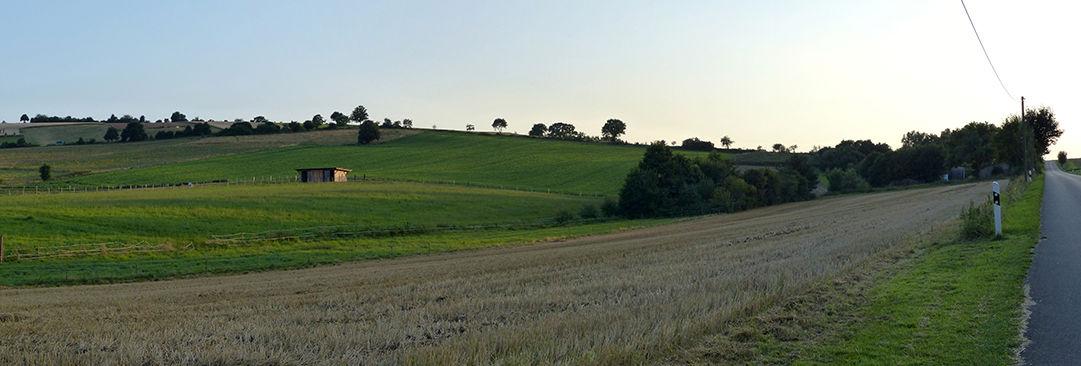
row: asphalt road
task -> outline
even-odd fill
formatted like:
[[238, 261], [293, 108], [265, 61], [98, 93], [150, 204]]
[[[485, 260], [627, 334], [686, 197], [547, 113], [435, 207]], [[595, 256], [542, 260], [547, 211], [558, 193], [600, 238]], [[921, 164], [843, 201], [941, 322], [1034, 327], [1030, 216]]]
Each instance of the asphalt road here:
[[1045, 238], [1036, 247], [1033, 264], [1029, 271], [1030, 294], [1034, 302], [1026, 336], [1031, 342], [1021, 355], [1026, 365], [1078, 365], [1081, 361], [1081, 177], [1061, 171], [1055, 163], [1046, 163], [1045, 188], [1042, 206], [1041, 231]]

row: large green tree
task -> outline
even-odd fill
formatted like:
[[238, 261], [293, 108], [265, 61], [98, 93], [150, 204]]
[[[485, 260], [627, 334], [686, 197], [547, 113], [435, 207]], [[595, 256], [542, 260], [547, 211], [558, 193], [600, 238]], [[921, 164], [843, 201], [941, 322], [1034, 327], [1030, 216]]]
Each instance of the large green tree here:
[[615, 142], [619, 141], [619, 136], [624, 134], [626, 129], [626, 124], [622, 121], [618, 119], [608, 119], [602, 128], [602, 136], [604, 140], [611, 142]]
[[543, 137], [548, 132], [548, 128], [545, 124], [541, 123], [534, 124], [529, 132], [529, 136], [534, 137]]
[[[349, 120], [349, 116], [336, 111], [331, 114], [330, 119], [335, 122], [335, 127], [342, 127], [347, 124]], [[312, 123], [315, 123], [314, 119]]]
[[20, 121], [23, 122], [29, 122], [30, 120], [29, 116], [26, 114], [22, 114], [21, 118], [20, 116]]
[[358, 123], [361, 123], [369, 118], [368, 110], [362, 105], [358, 105], [352, 112], [349, 119]]
[[134, 142], [147, 140], [148, 136], [142, 124], [138, 122], [132, 122], [128, 123], [120, 135], [121, 139], [121, 142]]
[[364, 120], [360, 125], [358, 133], [358, 144], [368, 144], [376, 140], [380, 139], [380, 133], [379, 128], [376, 123], [370, 120]]
[[493, 129], [494, 129], [499, 133], [501, 133], [503, 129], [505, 129], [508, 125], [505, 119], [501, 118], [497, 118], [493, 121], [492, 125]]
[[1024, 118], [1025, 123], [1030, 126], [1034, 140], [1033, 143], [1036, 149], [1037, 155], [1045, 155], [1050, 152], [1049, 147], [1054, 144], [1063, 133], [1059, 127], [1053, 111], [1047, 107], [1039, 107], [1039, 108], [1026, 110]]
[[724, 136], [720, 141], [721, 145], [726, 149], [730, 148], [731, 146], [734, 142], [729, 136]]
[[105, 140], [110, 142], [118, 140], [120, 137], [119, 130], [113, 127], [109, 127], [104, 136]]
[[1022, 169], [1024, 165], [1024, 152], [1023, 137], [1021, 133], [1020, 120], [1017, 115], [1012, 115], [1003, 122], [1001, 126], [996, 132], [992, 139], [992, 143], [996, 161], [1009, 164], [1012, 169]]
[[982, 168], [991, 164], [995, 156], [992, 143], [994, 136], [998, 131], [998, 127], [986, 122], [971, 122], [960, 129], [952, 131], [949, 135], [948, 145], [950, 149], [948, 153], [948, 162], [952, 165], [967, 165], [978, 171]]

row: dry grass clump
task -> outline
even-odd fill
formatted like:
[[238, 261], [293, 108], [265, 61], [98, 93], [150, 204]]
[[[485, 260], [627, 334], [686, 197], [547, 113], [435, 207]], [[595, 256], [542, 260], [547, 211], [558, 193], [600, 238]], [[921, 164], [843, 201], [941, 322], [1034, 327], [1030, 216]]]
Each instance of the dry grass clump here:
[[983, 187], [967, 185], [835, 198], [770, 207], [729, 215], [712, 216], [667, 226], [568, 241], [279, 272], [118, 285], [0, 290], [0, 314], [13, 314], [0, 323], [0, 363], [13, 364], [527, 364], [628, 363], [653, 362], [739, 316], [749, 315], [779, 299], [806, 291], [811, 284], [843, 272], [872, 255], [955, 216], [960, 207], [985, 195]]

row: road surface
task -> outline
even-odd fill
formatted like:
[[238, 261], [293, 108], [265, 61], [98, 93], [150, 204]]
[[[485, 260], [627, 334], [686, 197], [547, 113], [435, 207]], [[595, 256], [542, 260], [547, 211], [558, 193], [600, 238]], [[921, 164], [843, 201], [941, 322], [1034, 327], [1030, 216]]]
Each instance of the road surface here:
[[1030, 294], [1035, 304], [1030, 308], [1032, 312], [1025, 337], [1031, 341], [1021, 356], [1027, 365], [1076, 365], [1081, 363], [1081, 177], [1061, 171], [1055, 163], [1049, 161], [1046, 165], [1045, 188], [1042, 206], [1041, 231], [1044, 238], [1036, 247], [1033, 264], [1029, 271]]

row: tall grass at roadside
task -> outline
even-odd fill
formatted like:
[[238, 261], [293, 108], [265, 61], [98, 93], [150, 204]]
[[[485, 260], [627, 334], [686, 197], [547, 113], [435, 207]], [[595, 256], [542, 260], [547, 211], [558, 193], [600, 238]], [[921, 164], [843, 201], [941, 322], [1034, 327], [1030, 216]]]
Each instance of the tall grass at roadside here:
[[980, 239], [972, 239], [926, 246], [894, 276], [884, 279], [869, 290], [865, 301], [846, 322], [834, 325], [830, 332], [846, 335], [803, 352], [807, 355], [799, 364], [1008, 364], [1017, 362], [1015, 352], [1022, 342], [1018, 333], [1024, 297], [1022, 289], [1032, 257], [1032, 251], [1039, 237], [1040, 209], [1043, 192], [1043, 176], [1039, 175], [1029, 185], [1015, 179], [1003, 196], [1004, 207], [1003, 234], [1002, 239], [991, 239], [985, 235]]

